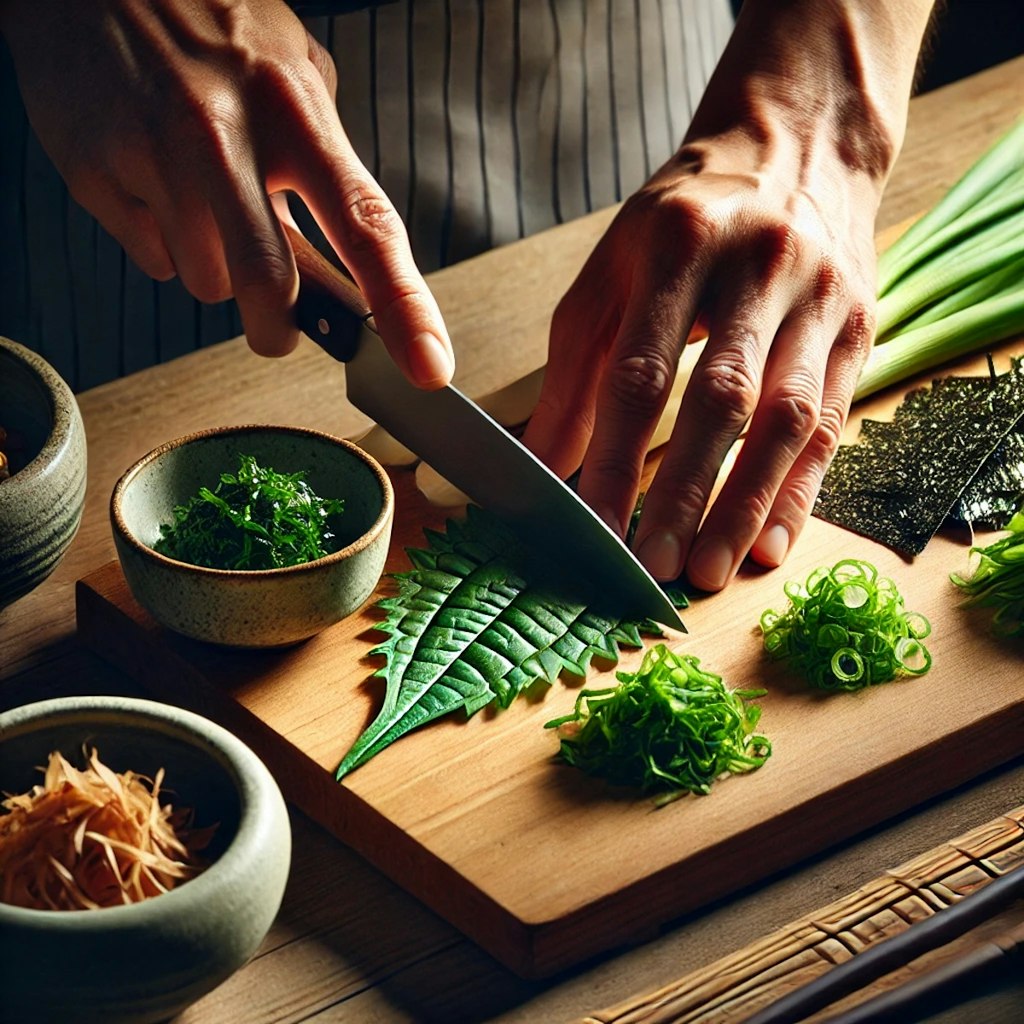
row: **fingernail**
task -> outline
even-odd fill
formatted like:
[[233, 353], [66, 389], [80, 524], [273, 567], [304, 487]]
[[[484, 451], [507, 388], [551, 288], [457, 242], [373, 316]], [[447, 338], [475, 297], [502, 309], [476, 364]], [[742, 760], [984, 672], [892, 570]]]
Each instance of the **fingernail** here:
[[703, 589], [713, 591], [721, 590], [727, 582], [732, 571], [734, 560], [733, 548], [721, 538], [710, 538], [698, 543], [688, 563], [688, 574], [692, 583]]
[[754, 546], [754, 551], [759, 562], [768, 566], [776, 567], [782, 563], [788, 553], [790, 545], [790, 535], [788, 530], [783, 524], [775, 524], [762, 532]]
[[645, 538], [638, 549], [637, 555], [639, 559], [656, 579], [664, 581], [676, 579], [681, 571], [681, 544], [678, 536], [670, 530], [656, 530]]
[[454, 371], [454, 360], [448, 348], [433, 334], [425, 332], [418, 335], [414, 340], [409, 353], [410, 368], [416, 383], [422, 387], [440, 387], [449, 383]]

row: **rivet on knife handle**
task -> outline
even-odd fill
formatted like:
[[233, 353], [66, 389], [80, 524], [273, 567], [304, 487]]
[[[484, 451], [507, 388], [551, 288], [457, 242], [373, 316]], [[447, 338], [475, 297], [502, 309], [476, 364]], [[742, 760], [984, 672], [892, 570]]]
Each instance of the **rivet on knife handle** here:
[[375, 331], [371, 311], [357, 285], [330, 263], [305, 237], [288, 225], [283, 225], [293, 249], [300, 280], [300, 288], [296, 306], [296, 322], [300, 329], [334, 358], [347, 363], [355, 353], [360, 332], [364, 325]]

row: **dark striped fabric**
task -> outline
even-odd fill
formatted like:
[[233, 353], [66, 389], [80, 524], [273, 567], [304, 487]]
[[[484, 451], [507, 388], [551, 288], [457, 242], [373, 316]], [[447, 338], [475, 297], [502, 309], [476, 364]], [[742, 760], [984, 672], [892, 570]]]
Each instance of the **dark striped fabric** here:
[[[426, 272], [618, 201], [638, 187], [676, 148], [733, 25], [729, 0], [400, 0], [344, 15], [306, 19], [309, 29], [334, 56], [339, 76], [338, 102], [343, 123], [357, 152], [390, 196], [407, 224], [420, 267]], [[119, 246], [72, 201], [25, 122], [7, 53], [0, 60], [0, 95], [4, 128], [0, 159], [0, 230], [6, 244], [0, 272], [0, 332], [42, 352], [77, 391], [241, 332], [233, 303], [203, 307], [176, 282], [152, 283], [125, 258]]]

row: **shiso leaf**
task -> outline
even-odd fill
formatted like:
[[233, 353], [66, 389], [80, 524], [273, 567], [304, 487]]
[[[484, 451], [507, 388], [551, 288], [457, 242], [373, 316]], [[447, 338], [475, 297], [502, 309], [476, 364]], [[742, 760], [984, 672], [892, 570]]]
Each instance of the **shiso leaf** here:
[[818, 517], [878, 541], [907, 556], [918, 555], [954, 508], [958, 498], [1024, 415], [1024, 360], [1015, 359], [1006, 373], [993, 377], [950, 377], [934, 381], [931, 386], [909, 393], [889, 423], [865, 421], [856, 444], [841, 447], [826, 474], [813, 512]]
[[689, 793], [708, 794], [713, 783], [724, 774], [748, 772], [763, 765], [772, 751], [768, 739], [754, 732], [760, 717], [760, 707], [746, 702], [764, 694], [765, 690], [730, 690], [719, 676], [701, 668], [698, 658], [672, 651], [661, 643], [649, 649], [636, 673], [617, 672], [618, 686], [579, 692], [572, 714], [548, 722], [545, 727], [558, 729], [561, 759], [590, 775], [602, 777], [612, 784], [640, 788], [643, 792], [659, 794], [659, 804]]
[[388, 637], [370, 652], [386, 660], [374, 675], [386, 682], [382, 710], [343, 758], [336, 771], [338, 781], [411, 730], [460, 709], [469, 717], [490, 704], [507, 708], [520, 693], [537, 683], [552, 684], [562, 672], [584, 677], [594, 657], [617, 662], [620, 646], [641, 647], [641, 634], [662, 635], [653, 621], [622, 621], [604, 616], [556, 591], [526, 552], [516, 536], [493, 515], [471, 504], [464, 520], [448, 520], [445, 532], [425, 530], [427, 548], [408, 550], [413, 569], [395, 575], [398, 593], [378, 603], [387, 616], [376, 627]]

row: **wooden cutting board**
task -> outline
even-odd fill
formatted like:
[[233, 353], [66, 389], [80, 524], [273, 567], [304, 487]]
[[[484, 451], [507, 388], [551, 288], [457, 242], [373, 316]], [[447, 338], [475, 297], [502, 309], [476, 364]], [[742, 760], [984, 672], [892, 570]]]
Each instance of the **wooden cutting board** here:
[[[683, 614], [690, 634], [668, 638], [737, 688], [767, 687], [760, 729], [774, 741], [774, 756], [756, 773], [722, 780], [708, 797], [687, 797], [658, 810], [645, 798], [614, 792], [555, 761], [556, 737], [543, 723], [571, 709], [579, 684], [558, 682], [540, 699], [464, 721], [453, 716], [405, 737], [338, 785], [332, 775], [340, 758], [377, 711], [382, 689], [367, 651], [380, 639], [372, 606], [300, 646], [272, 653], [230, 652], [164, 632], [132, 599], [116, 562], [90, 574], [78, 584], [78, 627], [82, 642], [133, 676], [156, 697], [194, 708], [234, 730], [266, 760], [289, 800], [524, 977], [549, 975], [616, 946], [641, 940], [675, 917], [748, 885], [1020, 754], [1024, 732], [1024, 644], [992, 641], [985, 613], [961, 610], [948, 573], [967, 568], [968, 536], [939, 536], [910, 564], [882, 546], [813, 519], [782, 570], [746, 570], [724, 593], [700, 599]], [[896, 580], [910, 608], [931, 619], [933, 668], [922, 678], [896, 682], [863, 693], [826, 696], [809, 693], [778, 664], [764, 659], [757, 622], [764, 608], [784, 608], [783, 584], [847, 556], [866, 558]], [[388, 570], [407, 569], [404, 546], [421, 544], [422, 526], [440, 526], [445, 514], [424, 504], [407, 470], [395, 472], [398, 516]], [[859, 407], [859, 414], [889, 417], [898, 395]], [[607, 665], [589, 676], [586, 685], [608, 685], [613, 670]], [[635, 668], [641, 653], [631, 652], [620, 667]], [[984, 359], [964, 367], [984, 373]], [[1000, 359], [1023, 346], [1004, 346]]]

